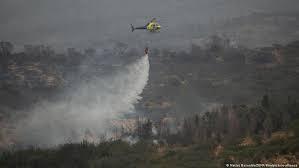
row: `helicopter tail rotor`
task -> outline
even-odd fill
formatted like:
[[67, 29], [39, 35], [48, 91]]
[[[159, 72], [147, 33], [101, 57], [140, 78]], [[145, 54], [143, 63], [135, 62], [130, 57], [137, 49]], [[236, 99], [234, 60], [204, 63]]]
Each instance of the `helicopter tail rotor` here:
[[135, 29], [133, 25], [131, 23], [131, 31], [133, 32]]

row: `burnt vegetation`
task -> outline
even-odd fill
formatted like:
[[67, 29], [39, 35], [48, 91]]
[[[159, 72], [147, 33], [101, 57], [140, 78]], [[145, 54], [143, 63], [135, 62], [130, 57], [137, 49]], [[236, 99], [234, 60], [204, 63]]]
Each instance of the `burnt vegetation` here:
[[[138, 143], [130, 144], [121, 140], [114, 140], [92, 144], [85, 141], [80, 144], [67, 143], [52, 149], [40, 149], [36, 147], [22, 150], [3, 150], [0, 159], [0, 165], [6, 167], [133, 167], [220, 167], [225, 163], [298, 163], [298, 125], [299, 113], [298, 90], [299, 42], [295, 41], [285, 45], [275, 44], [269, 47], [251, 49], [235, 45], [233, 41], [228, 38], [219, 36], [213, 36], [206, 42], [194, 41], [190, 52], [179, 52], [164, 50], [152, 49], [150, 58], [151, 66], [150, 81], [142, 95], [143, 100], [137, 104], [137, 108], [145, 112], [139, 115], [145, 119], [137, 123], [136, 128], [128, 133], [123, 127], [119, 139], [130, 136], [139, 138]], [[106, 51], [99, 55], [96, 50], [91, 48], [81, 51], [71, 48], [65, 53], [57, 53], [50, 47], [41, 45], [37, 46], [26, 45], [22, 52], [15, 52], [13, 43], [8, 42], [0, 42], [0, 57], [1, 67], [0, 96], [2, 100], [0, 104], [0, 114], [1, 132], [0, 137], [1, 145], [14, 142], [8, 137], [13, 136], [8, 121], [18, 109], [27, 108], [42, 99], [49, 99], [54, 98], [77, 81], [88, 78], [93, 75], [107, 73], [126, 63], [121, 62], [115, 66], [105, 64], [103, 60], [115, 58], [109, 57], [112, 53], [120, 58], [124, 56], [138, 55], [135, 50], [129, 50], [124, 43], [115, 46], [119, 48], [113, 51]], [[89, 65], [94, 71], [82, 71], [82, 65]], [[208, 103], [214, 103], [213, 108], [204, 108]]]

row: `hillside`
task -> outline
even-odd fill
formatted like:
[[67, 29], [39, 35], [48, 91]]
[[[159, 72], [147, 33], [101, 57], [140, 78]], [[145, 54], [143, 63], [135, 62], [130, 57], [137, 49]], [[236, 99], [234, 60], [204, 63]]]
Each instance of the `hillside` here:
[[24, 149], [18, 145], [14, 133], [14, 121], [27, 115], [26, 110], [42, 101], [55, 102], [83, 80], [88, 80], [95, 76], [103, 76], [112, 74], [136, 59], [137, 51], [120, 44], [111, 49], [98, 52], [94, 49], [86, 49], [84, 52], [69, 48], [67, 53], [57, 53], [49, 47], [43, 46], [26, 46], [23, 52], [13, 52], [13, 45], [8, 42], [1, 42], [1, 69], [0, 96], [2, 100], [0, 104], [1, 123], [0, 146], [2, 153], [0, 157], [0, 164], [9, 168], [18, 166], [25, 167], [134, 167], [189, 167], [219, 167], [226, 163], [257, 163], [298, 164], [298, 136], [297, 131], [298, 121], [298, 90], [299, 42], [295, 41], [285, 45], [274, 44], [274, 46], [251, 49], [232, 45], [231, 40], [220, 36], [213, 36], [203, 41], [194, 41], [190, 52], [184, 52], [152, 49], [150, 59], [150, 75], [149, 82], [142, 95], [143, 99], [135, 105], [138, 112], [110, 122], [115, 122], [111, 132], [113, 138], [103, 137], [103, 141], [94, 144], [87, 141], [97, 142], [91, 132], [86, 132], [86, 140], [80, 144], [68, 143], [49, 149], [35, 147]]
[[298, 47], [299, 42], [293, 42], [285, 46], [279, 45], [274, 45], [270, 47], [251, 49], [240, 47], [229, 46], [229, 39], [224, 39], [214, 35], [205, 45], [194, 42], [190, 53], [165, 51], [152, 51], [150, 81], [148, 86], [143, 93], [144, 98], [141, 103], [142, 108], [149, 112], [158, 115], [170, 115], [191, 114], [203, 111], [214, 104], [251, 104], [256, 102], [258, 97], [268, 94], [276, 97], [288, 95], [294, 98], [298, 98], [298, 93], [299, 89], [297, 84], [298, 78], [298, 67], [299, 63], [297, 57], [299, 52]]
[[[285, 136], [277, 137], [277, 133], [273, 133], [273, 136], [264, 142], [260, 142], [258, 137], [253, 140], [254, 144], [252, 143], [244, 145], [244, 143], [238, 144], [232, 144], [228, 146], [216, 146], [195, 144], [186, 146], [170, 145], [172, 146], [156, 145], [146, 141], [141, 141], [132, 145], [122, 141], [104, 142], [97, 144], [91, 144], [87, 142], [83, 142], [80, 144], [65, 144], [53, 149], [44, 149], [32, 148], [25, 150], [5, 152], [0, 156], [0, 165], [8, 168], [19, 167], [26, 167], [31, 168], [38, 167], [51, 168], [49, 167], [74, 168], [94, 168], [109, 167], [113, 168], [130, 167], [151, 167], [155, 168], [170, 167], [212, 167], [222, 167], [226, 164], [262, 164], [299, 165], [299, 160], [298, 153], [299, 149], [298, 142], [298, 128], [290, 127], [292, 134], [290, 138]], [[298, 126], [298, 121], [293, 123]]]

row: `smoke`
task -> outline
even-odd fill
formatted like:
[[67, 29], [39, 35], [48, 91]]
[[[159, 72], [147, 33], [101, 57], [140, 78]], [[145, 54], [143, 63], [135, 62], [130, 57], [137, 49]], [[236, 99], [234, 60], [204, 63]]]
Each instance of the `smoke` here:
[[122, 140], [132, 145], [136, 144], [139, 140], [139, 138], [138, 137], [128, 136], [126, 138], [125, 136]]
[[35, 106], [28, 117], [17, 123], [16, 132], [17, 139], [21, 145], [51, 146], [67, 142], [79, 142], [86, 138], [86, 136], [92, 137], [96, 139], [103, 135], [109, 128], [109, 120], [121, 117], [123, 114], [134, 111], [134, 105], [141, 97], [139, 96], [142, 92], [147, 83], [149, 74], [149, 63], [148, 56], [146, 55], [134, 62], [126, 66], [121, 70], [110, 76], [99, 78], [99, 77], [87, 82], [83, 82], [83, 84], [66, 97], [68, 97], [58, 103], [43, 102]]

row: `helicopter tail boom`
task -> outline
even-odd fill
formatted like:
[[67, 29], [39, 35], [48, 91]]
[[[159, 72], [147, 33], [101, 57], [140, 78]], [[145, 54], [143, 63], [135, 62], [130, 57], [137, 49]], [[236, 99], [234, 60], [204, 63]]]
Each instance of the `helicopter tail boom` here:
[[147, 27], [146, 26], [140, 27], [134, 27], [131, 23], [131, 28], [132, 32], [137, 29], [147, 29]]

